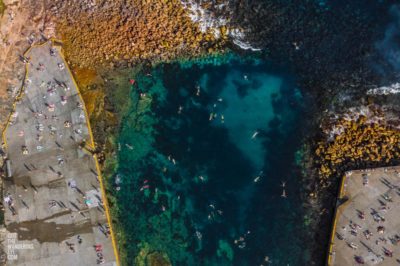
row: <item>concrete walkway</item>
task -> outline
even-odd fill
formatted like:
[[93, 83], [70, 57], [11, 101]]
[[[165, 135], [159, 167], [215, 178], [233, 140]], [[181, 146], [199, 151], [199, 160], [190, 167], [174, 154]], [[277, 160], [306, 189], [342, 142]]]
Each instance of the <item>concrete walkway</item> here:
[[[96, 159], [81, 146], [94, 146], [87, 115], [77, 87], [64, 61], [59, 47], [55, 47], [49, 42], [33, 48], [25, 54], [29, 60], [23, 93], [18, 101], [4, 136], [11, 167], [11, 176], [5, 181], [4, 188], [5, 222], [7, 231], [5, 236], [8, 259], [7, 265], [96, 265], [101, 262], [105, 265], [117, 265], [117, 258], [114, 251], [113, 240], [108, 221], [107, 205], [103, 201], [102, 185], [98, 170]], [[97, 253], [94, 245], [100, 245]]]
[[400, 209], [400, 166], [393, 167], [370, 169], [348, 172], [344, 178], [339, 198], [343, 202], [337, 209], [330, 250], [328, 265], [335, 265], [339, 266], [346, 265], [399, 265], [400, 261], [400, 221], [399, 217]]

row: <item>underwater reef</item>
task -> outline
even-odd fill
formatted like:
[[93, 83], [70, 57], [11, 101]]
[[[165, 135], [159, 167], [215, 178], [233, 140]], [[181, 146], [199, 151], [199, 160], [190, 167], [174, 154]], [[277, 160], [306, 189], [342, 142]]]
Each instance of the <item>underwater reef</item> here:
[[[264, 243], [272, 239], [283, 245], [294, 232], [298, 235], [306, 234], [299, 193], [298, 178], [293, 177], [288, 188], [293, 194], [288, 202], [280, 198], [280, 181], [283, 176], [296, 175], [297, 167], [294, 158], [301, 139], [299, 134], [294, 138], [291, 133], [299, 128], [296, 119], [301, 113], [302, 97], [291, 82], [287, 81], [282, 85], [282, 77], [275, 72], [274, 68], [257, 60], [253, 63], [238, 62], [223, 59], [221, 64], [193, 65], [189, 68], [183, 64], [164, 64], [131, 74], [135, 81], [134, 85], [126, 85], [125, 98], [114, 96], [112, 102], [121, 109], [122, 115], [117, 134], [109, 140], [115, 153], [105, 155], [104, 172], [108, 184], [107, 189], [118, 234], [119, 245], [124, 265], [149, 265], [150, 255], [155, 254], [167, 265], [224, 265], [262, 263], [269, 256], [276, 262], [292, 261], [301, 264], [305, 259], [307, 252], [298, 245], [287, 245], [297, 255], [287, 259], [277, 245]], [[260, 136], [252, 138], [256, 127], [260, 132]], [[281, 223], [267, 217], [276, 216]], [[236, 131], [238, 125], [246, 130]], [[267, 207], [264, 202], [275, 202]], [[109, 83], [118, 83], [114, 77]]]
[[[185, 220], [180, 217], [183, 213], [182, 207], [170, 208], [174, 200], [167, 191], [163, 191], [159, 188], [152, 192], [146, 188], [148, 181], [144, 182], [143, 178], [146, 174], [146, 165], [156, 167], [160, 164], [151, 155], [154, 139], [154, 126], [158, 120], [153, 111], [153, 98], [162, 96], [165, 92], [161, 86], [154, 86], [150, 79], [143, 76], [135, 80], [141, 87], [140, 91], [137, 86], [128, 86], [127, 94], [130, 98], [118, 99], [122, 103], [128, 104], [122, 113], [124, 122], [116, 138], [110, 140], [112, 147], [120, 151], [112, 156], [108, 155], [104, 165], [104, 172], [107, 179], [107, 189], [112, 209], [112, 215], [116, 222], [117, 236], [123, 265], [172, 265], [169, 258], [164, 252], [172, 253], [175, 261], [191, 261], [186, 252], [188, 233], [184, 224]], [[161, 211], [157, 206], [161, 204], [168, 207], [167, 211]], [[133, 200], [131, 204], [126, 204], [125, 200]], [[145, 95], [140, 92], [145, 91]], [[132, 173], [131, 169], [136, 169]]]

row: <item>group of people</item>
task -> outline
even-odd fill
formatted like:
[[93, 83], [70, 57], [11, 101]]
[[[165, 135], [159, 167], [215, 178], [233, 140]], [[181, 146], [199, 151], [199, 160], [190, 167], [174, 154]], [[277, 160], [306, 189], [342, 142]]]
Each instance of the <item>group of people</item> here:
[[97, 243], [94, 247], [97, 255], [97, 264], [103, 264], [105, 261], [102, 251], [103, 251], [102, 249], [102, 245], [98, 244]]
[[[48, 141], [48, 137], [55, 138], [55, 142], [57, 150], [64, 150], [60, 139], [65, 138], [65, 130], [60, 130], [60, 128], [68, 129], [73, 127], [71, 120], [75, 123], [74, 118], [61, 121], [57, 115], [57, 108], [59, 108], [59, 104], [65, 105], [69, 100], [65, 94], [70, 89], [65, 82], [61, 82], [54, 78], [49, 81], [42, 81], [41, 85], [35, 85], [41, 88], [43, 92], [39, 99], [43, 98], [43, 104], [41, 107], [34, 102], [27, 104], [30, 109], [33, 118], [36, 125], [33, 129], [36, 142], [35, 146], [38, 152], [42, 151], [44, 147], [43, 141]], [[75, 180], [69, 180], [68, 187], [82, 195], [83, 200], [76, 199], [78, 202], [87, 205], [92, 203], [91, 200], [86, 198], [84, 193], [80, 191]], [[8, 207], [14, 216], [17, 214], [13, 197], [8, 193], [4, 198], [4, 202]], [[50, 199], [48, 205], [49, 210], [57, 206], [62, 208], [69, 209], [62, 201]], [[101, 264], [105, 262], [101, 245], [96, 245], [97, 264]], [[30, 142], [24, 141], [21, 147], [23, 156], [29, 155]], [[72, 129], [70, 138], [75, 142], [78, 141], [74, 134], [79, 134], [82, 138], [82, 130], [78, 128]], [[34, 71], [45, 72], [48, 66], [43, 63], [38, 63], [33, 69]], [[83, 122], [85, 118], [83, 104], [78, 101], [77, 106], [80, 111], [79, 119]], [[25, 95], [34, 85], [30, 79], [26, 79], [24, 90]], [[63, 178], [62, 169], [58, 170], [54, 170], [54, 165], [49, 165], [50, 170], [59, 178]], [[110, 234], [109, 227], [99, 224], [100, 230], [107, 238]], [[26, 137], [26, 133], [32, 129], [27, 128], [21, 129], [17, 135], [19, 138]], [[71, 252], [76, 253], [76, 244], [71, 242], [65, 242]], [[57, 155], [57, 164], [59, 167], [64, 165], [64, 155]], [[83, 238], [77, 234], [77, 246], [83, 244]], [[65, 69], [64, 63], [57, 63], [58, 69], [61, 71]], [[22, 57], [23, 61], [33, 66], [28, 57]], [[24, 163], [25, 168], [31, 173], [32, 170], [28, 163]], [[50, 55], [55, 57], [55, 49], [50, 47]], [[17, 122], [18, 111], [14, 113], [14, 122]], [[29, 209], [28, 205], [21, 199], [25, 207]], [[70, 201], [71, 205], [76, 206], [72, 201]], [[36, 194], [37, 190], [32, 186]], [[49, 133], [47, 138], [45, 132]], [[24, 185], [25, 192], [27, 189]], [[78, 206], [79, 213], [81, 212]], [[36, 170], [35, 166], [33, 169]]]
[[[353, 241], [354, 237], [358, 237], [361, 230], [363, 236], [359, 241], [362, 246], [366, 248], [369, 254], [374, 255], [371, 257], [365, 258], [361, 255], [353, 256], [357, 264], [364, 264], [366, 260], [371, 260], [372, 263], [378, 263], [382, 261], [387, 257], [394, 257], [394, 251], [388, 247], [393, 246], [397, 246], [400, 242], [400, 235], [396, 233], [390, 234], [385, 226], [387, 223], [384, 215], [391, 209], [391, 205], [394, 201], [390, 193], [388, 192], [382, 194], [378, 200], [379, 207], [375, 208], [373, 207], [369, 207], [370, 215], [366, 215], [365, 211], [356, 210], [356, 217], [360, 220], [358, 221], [350, 220], [348, 225], [342, 227], [340, 231], [336, 232], [336, 235], [339, 240], [344, 240], [351, 249], [355, 250], [359, 250], [359, 245]], [[393, 184], [382, 176], [381, 182], [387, 186], [390, 190], [394, 189], [397, 190], [397, 194], [400, 195], [400, 188]], [[374, 221], [376, 224], [373, 229], [361, 225], [367, 220]], [[368, 174], [364, 173], [362, 177], [363, 182], [363, 186], [368, 186]], [[400, 263], [399, 258], [396, 262]], [[376, 238], [372, 238], [375, 234]]]

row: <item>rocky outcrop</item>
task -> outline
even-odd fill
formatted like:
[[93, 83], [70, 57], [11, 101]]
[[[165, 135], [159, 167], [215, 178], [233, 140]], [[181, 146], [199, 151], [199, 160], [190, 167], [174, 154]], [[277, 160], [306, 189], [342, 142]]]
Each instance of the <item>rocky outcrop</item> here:
[[156, 1], [122, 0], [114, 1], [102, 0], [80, 1], [82, 0], [66, 1], [54, 1], [50, 9], [57, 27], [57, 34], [63, 39], [66, 55], [73, 67], [97, 67], [101, 65], [109, 67], [122, 61], [132, 63], [145, 60], [158, 61], [166, 61], [183, 56], [189, 57], [199, 55], [205, 52], [210, 52], [221, 49], [224, 38], [215, 39], [211, 32], [202, 32], [196, 24], [192, 22], [179, 1]]
[[319, 175], [324, 179], [328, 180], [328, 178], [336, 174], [342, 174], [344, 171], [363, 168], [368, 168], [372, 166], [378, 166], [387, 165], [400, 160], [400, 130], [394, 120], [388, 120], [388, 115], [375, 106], [370, 106], [365, 113], [355, 115], [357, 111], [353, 110], [350, 117], [344, 113], [341, 117], [335, 118], [335, 122], [330, 121], [325, 123], [324, 130], [327, 134], [325, 139], [319, 142], [315, 150], [316, 160], [319, 170]]

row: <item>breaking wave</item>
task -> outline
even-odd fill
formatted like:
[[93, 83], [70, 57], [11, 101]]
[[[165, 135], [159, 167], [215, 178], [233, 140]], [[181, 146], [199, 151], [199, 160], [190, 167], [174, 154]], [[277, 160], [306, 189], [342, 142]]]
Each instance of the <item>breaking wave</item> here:
[[[244, 50], [258, 51], [262, 50], [259, 48], [253, 47], [250, 43], [245, 40], [246, 36], [243, 29], [229, 27], [231, 21], [228, 17], [221, 15], [215, 15], [215, 13], [205, 8], [194, 0], [181, 0], [182, 5], [188, 13], [188, 15], [193, 22], [199, 25], [201, 31], [204, 33], [208, 31], [211, 31], [217, 39], [221, 37], [221, 28], [225, 26], [227, 30], [227, 34], [231, 39], [234, 44]], [[218, 10], [228, 9], [227, 3], [223, 3], [215, 6], [214, 7]]]
[[[228, 21], [226, 18], [219, 18], [215, 17], [213, 13], [201, 7], [201, 5], [192, 0], [182, 0], [181, 2], [184, 8], [188, 11], [188, 15], [193, 22], [198, 24], [202, 32], [212, 31], [215, 37], [218, 38], [221, 36], [220, 28], [227, 25]], [[225, 5], [219, 5], [219, 8], [221, 8]]]
[[396, 94], [400, 94], [400, 83], [395, 83], [389, 86], [384, 86], [368, 90], [367, 93], [369, 95], [385, 95]]
[[245, 35], [242, 30], [241, 32], [239, 29], [234, 29], [229, 31], [229, 36], [231, 37], [234, 44], [245, 50], [258, 51], [262, 50], [260, 48], [256, 48], [252, 46], [247, 42], [243, 39], [245, 39]]

